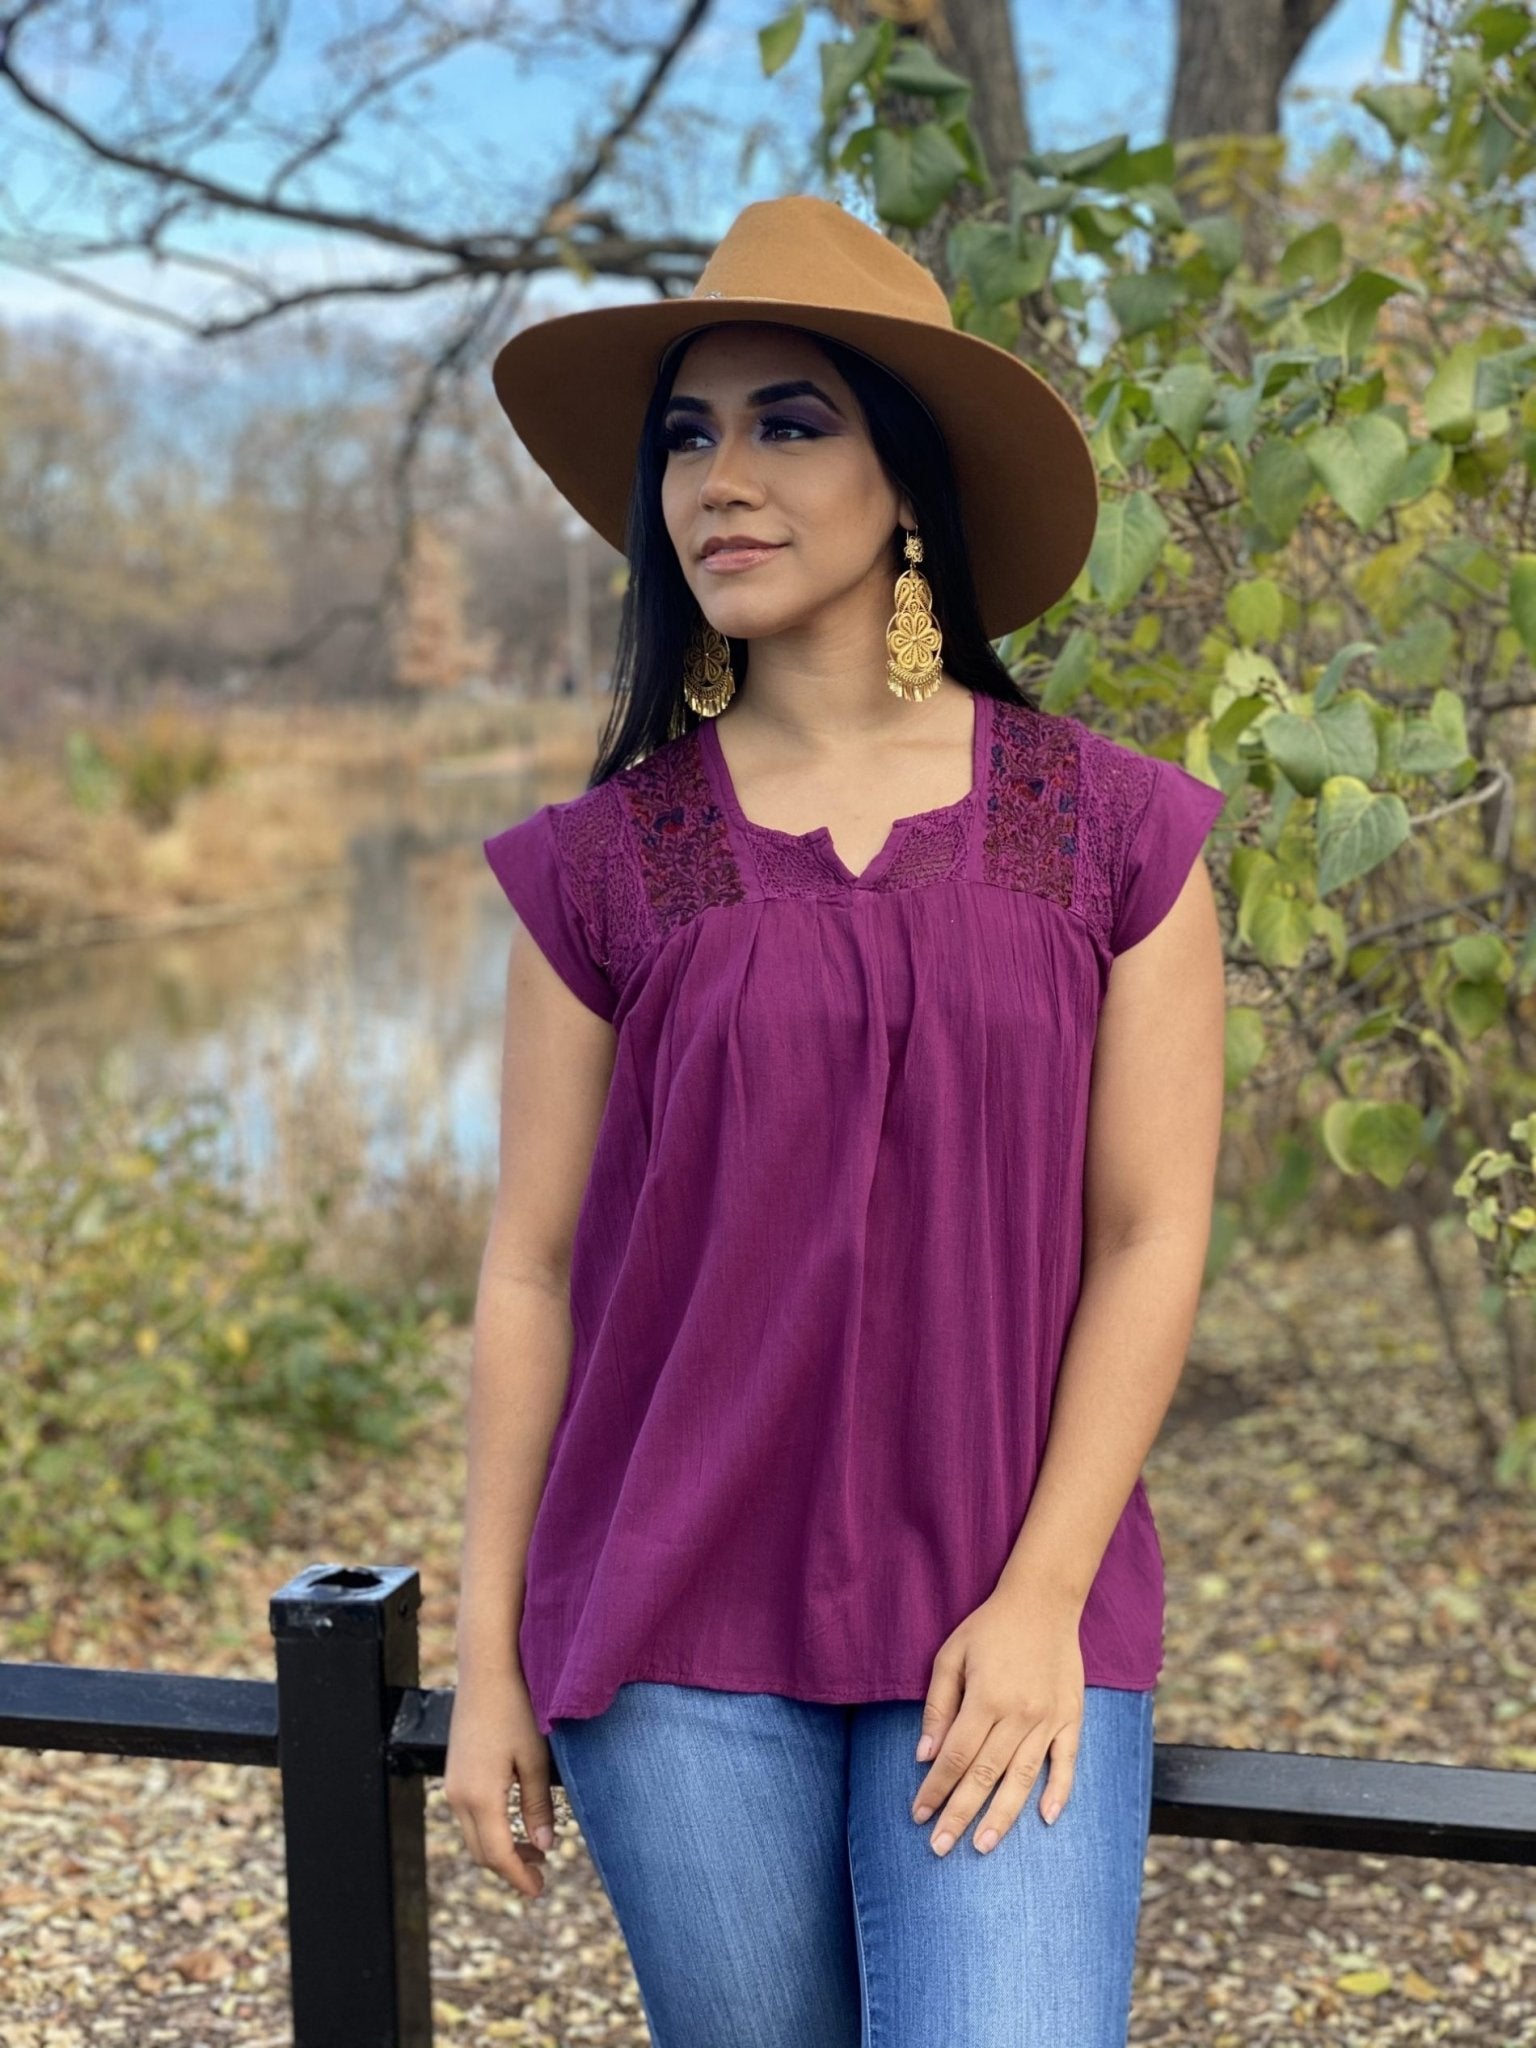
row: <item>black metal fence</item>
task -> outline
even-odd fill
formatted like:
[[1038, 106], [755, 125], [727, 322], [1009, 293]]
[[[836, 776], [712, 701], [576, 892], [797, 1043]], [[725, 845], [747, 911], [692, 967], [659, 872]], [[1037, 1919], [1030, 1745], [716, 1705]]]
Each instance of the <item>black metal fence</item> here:
[[[419, 1573], [411, 1567], [316, 1564], [292, 1579], [270, 1601], [276, 1681], [221, 1679], [32, 1663], [0, 1664], [0, 1747], [231, 1762], [277, 1769], [281, 1773], [295, 2048], [429, 2048], [432, 2032], [425, 1842], [425, 1778], [444, 1770], [453, 1692], [419, 1687]], [[1153, 1833], [1529, 1866], [1536, 1864], [1536, 1772], [1157, 1744], [1151, 1822]]]

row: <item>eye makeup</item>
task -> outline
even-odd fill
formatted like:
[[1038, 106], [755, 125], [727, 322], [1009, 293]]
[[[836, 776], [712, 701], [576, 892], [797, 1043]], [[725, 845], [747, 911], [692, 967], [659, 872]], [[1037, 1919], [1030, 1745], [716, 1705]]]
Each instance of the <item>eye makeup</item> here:
[[[746, 402], [749, 407], [758, 408], [796, 397], [808, 397], [824, 405], [834, 418], [840, 421], [844, 418], [842, 411], [824, 389], [809, 378], [784, 379], [747, 392]], [[669, 416], [673, 410], [685, 410], [710, 418], [714, 417], [714, 408], [708, 399], [674, 392], [668, 400], [666, 412]]]
[[[662, 430], [661, 441], [663, 448], [669, 452], [680, 449], [689, 438], [707, 431], [703, 423], [690, 419], [680, 411], [677, 416], [668, 418]], [[821, 438], [826, 430], [810, 420], [787, 415], [772, 414], [764, 417], [760, 424], [764, 435], [769, 436], [782, 429], [789, 429], [809, 439]]]

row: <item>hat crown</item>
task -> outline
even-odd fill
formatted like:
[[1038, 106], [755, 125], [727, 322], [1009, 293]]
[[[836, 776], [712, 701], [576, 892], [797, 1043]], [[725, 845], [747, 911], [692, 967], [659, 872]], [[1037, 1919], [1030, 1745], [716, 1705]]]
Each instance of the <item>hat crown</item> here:
[[738, 215], [706, 263], [690, 298], [755, 298], [880, 314], [952, 328], [950, 305], [941, 285], [925, 267], [836, 203], [810, 194], [749, 203]]

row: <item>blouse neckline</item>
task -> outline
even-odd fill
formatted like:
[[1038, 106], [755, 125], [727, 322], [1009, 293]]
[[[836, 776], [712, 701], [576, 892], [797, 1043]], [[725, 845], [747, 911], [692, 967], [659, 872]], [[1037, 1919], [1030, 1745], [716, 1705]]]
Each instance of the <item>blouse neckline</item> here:
[[993, 699], [986, 693], [972, 690], [973, 724], [970, 789], [951, 803], [893, 819], [885, 840], [864, 869], [855, 874], [838, 853], [826, 824], [799, 833], [758, 823], [746, 817], [733, 784], [713, 718], [704, 718], [695, 730], [702, 749], [702, 757], [717, 798], [737, 828], [747, 836], [805, 846], [813, 850], [846, 885], [856, 888], [871, 886], [890, 865], [908, 832], [919, 824], [968, 812], [979, 800], [984, 786]]

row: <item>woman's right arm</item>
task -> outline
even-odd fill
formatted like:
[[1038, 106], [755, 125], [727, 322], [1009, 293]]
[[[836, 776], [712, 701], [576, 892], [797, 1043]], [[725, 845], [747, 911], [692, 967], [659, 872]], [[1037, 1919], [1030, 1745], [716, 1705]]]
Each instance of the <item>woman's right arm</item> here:
[[507, 1798], [516, 1777], [525, 1833], [553, 1825], [548, 1740], [537, 1728], [521, 1670], [518, 1640], [528, 1542], [544, 1484], [551, 1439], [565, 1398], [571, 1358], [569, 1283], [572, 1240], [610, 1081], [616, 1040], [613, 1027], [574, 994], [520, 924], [509, 950], [502, 1062], [499, 1173], [476, 1299], [467, 1422], [467, 1479], [456, 1630], [457, 1682], [444, 1789], [474, 1859], [535, 1898], [543, 1889], [541, 1848], [513, 1841]]

